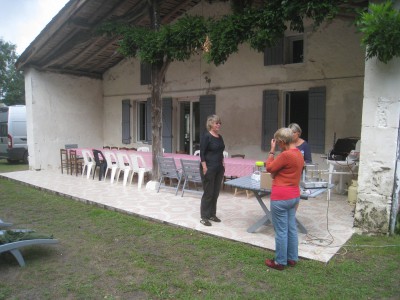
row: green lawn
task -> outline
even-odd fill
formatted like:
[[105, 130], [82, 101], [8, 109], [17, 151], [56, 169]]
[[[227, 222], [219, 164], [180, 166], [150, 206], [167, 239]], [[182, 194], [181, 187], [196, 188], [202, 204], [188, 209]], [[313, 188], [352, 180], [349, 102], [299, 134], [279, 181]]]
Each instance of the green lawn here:
[[21, 162], [14, 162], [10, 163], [5, 159], [0, 159], [0, 173], [11, 172], [17, 171], [21, 171], [28, 170], [28, 164], [25, 164]]
[[[281, 272], [267, 269], [264, 265], [265, 258], [273, 257], [273, 252], [252, 246], [205, 235], [199, 232], [149, 221], [141, 218], [99, 208], [29, 187], [0, 177], [0, 218], [14, 223], [16, 228], [31, 228], [40, 233], [52, 235], [60, 241], [58, 245], [36, 246], [23, 249], [26, 267], [21, 268], [10, 254], [0, 254], [0, 299], [400, 299], [400, 237], [372, 237], [355, 235], [328, 264], [302, 259], [297, 266]], [[0, 174], [4, 166], [0, 163]]]

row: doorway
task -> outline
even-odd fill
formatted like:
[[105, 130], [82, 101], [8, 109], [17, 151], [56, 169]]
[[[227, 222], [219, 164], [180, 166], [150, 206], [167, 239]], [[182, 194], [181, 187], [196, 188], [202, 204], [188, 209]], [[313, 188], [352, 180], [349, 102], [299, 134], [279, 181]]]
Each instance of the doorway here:
[[179, 107], [180, 105], [180, 131], [178, 151], [181, 153], [184, 153], [192, 155], [194, 151], [199, 149], [200, 139], [200, 106], [198, 100], [194, 100], [192, 101], [181, 101]]
[[287, 126], [291, 123], [296, 123], [300, 126], [302, 130], [302, 134], [301, 136], [304, 140], [308, 141], [309, 118], [309, 98], [308, 100], [309, 95], [308, 91], [297, 91], [295, 92], [286, 92], [285, 97], [285, 111], [284, 109], [285, 117], [285, 126]]

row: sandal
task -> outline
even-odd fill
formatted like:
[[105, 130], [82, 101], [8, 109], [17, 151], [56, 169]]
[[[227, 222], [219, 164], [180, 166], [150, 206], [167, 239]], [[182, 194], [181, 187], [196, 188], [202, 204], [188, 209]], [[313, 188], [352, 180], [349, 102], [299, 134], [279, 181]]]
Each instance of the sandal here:
[[221, 221], [218, 217], [214, 216], [213, 216], [208, 219], [215, 222], [221, 222]]
[[279, 264], [275, 262], [276, 261], [270, 259], [266, 259], [265, 261], [265, 265], [266, 265], [271, 268], [281, 271], [284, 270], [284, 265]]
[[206, 226], [212, 226], [212, 225], [209, 221], [209, 220], [203, 218], [203, 219], [200, 220], [200, 223]]

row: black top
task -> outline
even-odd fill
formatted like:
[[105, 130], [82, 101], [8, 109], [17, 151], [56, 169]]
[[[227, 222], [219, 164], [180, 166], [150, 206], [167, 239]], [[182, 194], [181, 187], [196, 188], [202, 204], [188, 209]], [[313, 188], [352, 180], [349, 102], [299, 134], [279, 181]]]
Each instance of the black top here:
[[213, 136], [208, 130], [203, 136], [200, 143], [200, 154], [201, 162], [205, 161], [208, 169], [212, 170], [222, 166], [223, 164], [223, 152], [225, 148], [224, 142], [222, 137], [220, 134], [218, 138]]

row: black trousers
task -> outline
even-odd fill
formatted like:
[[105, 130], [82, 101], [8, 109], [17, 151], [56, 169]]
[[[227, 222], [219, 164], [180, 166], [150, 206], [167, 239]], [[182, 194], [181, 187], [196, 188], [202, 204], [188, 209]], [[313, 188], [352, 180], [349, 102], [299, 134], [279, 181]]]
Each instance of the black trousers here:
[[217, 201], [220, 191], [225, 169], [221, 166], [213, 171], [208, 169], [206, 174], [204, 175], [201, 167], [201, 174], [204, 192], [201, 201], [201, 205], [200, 210], [201, 218], [208, 218], [216, 216], [216, 211]]

